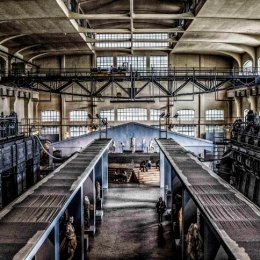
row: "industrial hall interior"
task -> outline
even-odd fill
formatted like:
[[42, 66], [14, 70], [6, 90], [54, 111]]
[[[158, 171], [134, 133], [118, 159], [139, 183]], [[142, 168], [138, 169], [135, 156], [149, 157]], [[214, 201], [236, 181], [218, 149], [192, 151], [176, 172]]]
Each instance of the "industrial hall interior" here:
[[161, 260], [260, 260], [260, 0], [0, 0], [0, 260]]

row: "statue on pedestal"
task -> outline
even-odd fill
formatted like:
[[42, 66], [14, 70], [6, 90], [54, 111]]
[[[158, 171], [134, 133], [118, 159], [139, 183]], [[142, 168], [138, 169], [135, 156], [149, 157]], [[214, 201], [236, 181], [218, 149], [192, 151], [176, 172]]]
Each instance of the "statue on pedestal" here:
[[132, 153], [135, 153], [136, 147], [136, 138], [133, 136], [131, 139], [131, 145], [130, 146]]
[[89, 228], [90, 226], [90, 202], [88, 196], [85, 196], [84, 199], [84, 222], [85, 228]]
[[154, 141], [152, 138], [149, 143], [149, 153], [154, 153], [155, 150], [154, 145]]
[[144, 137], [142, 140], [142, 151], [145, 152], [145, 149], [146, 141]]
[[99, 182], [97, 181], [95, 182], [96, 192], [96, 198], [97, 200], [101, 200], [101, 186]]
[[112, 142], [112, 152], [115, 153], [116, 149], [116, 144], [114, 140]]
[[68, 255], [67, 259], [69, 260], [73, 259], [75, 251], [76, 251], [77, 245], [77, 240], [74, 226], [73, 225], [74, 219], [71, 215], [71, 217], [69, 217], [69, 221], [67, 222], [66, 229], [66, 234], [67, 244], [68, 252], [67, 250]]

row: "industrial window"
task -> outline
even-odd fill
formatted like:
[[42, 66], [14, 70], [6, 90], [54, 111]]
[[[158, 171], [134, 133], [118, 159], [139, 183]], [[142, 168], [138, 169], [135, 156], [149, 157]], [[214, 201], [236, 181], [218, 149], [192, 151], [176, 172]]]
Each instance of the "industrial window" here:
[[129, 40], [131, 39], [131, 35], [129, 34], [96, 34], [96, 37], [94, 37], [98, 40], [125, 40], [129, 39]]
[[74, 127], [70, 127], [70, 137], [75, 137], [80, 136], [86, 134], [87, 134], [87, 128], [84, 126], [72, 126]]
[[55, 121], [59, 121], [60, 118], [59, 111], [51, 110], [45, 110], [47, 111], [42, 111], [41, 114], [41, 118], [42, 122], [48, 122]]
[[130, 69], [130, 65], [132, 65], [132, 69], [135, 70], [146, 70], [146, 57], [144, 56], [118, 56], [117, 59], [117, 66], [122, 66], [129, 67]]
[[[131, 46], [131, 41], [130, 43], [131, 35], [129, 34], [97, 34], [96, 37], [97, 40], [103, 41], [105, 42], [97, 42], [95, 45], [96, 47], [101, 48], [130, 48]], [[113, 40], [113, 42], [109, 42], [109, 40]], [[126, 40], [121, 42], [120, 41], [120, 40]], [[118, 40], [118, 42], [115, 41]], [[125, 41], [128, 40], [130, 41]]]
[[144, 40], [142, 39], [155, 40], [162, 40], [166, 39], [165, 40], [169, 38], [169, 35], [166, 33], [147, 33], [143, 34], [134, 34], [133, 37], [135, 39], [140, 39]]
[[155, 68], [156, 70], [161, 69], [159, 70], [164, 70], [168, 68], [168, 56], [151, 56], [150, 59], [150, 68]]
[[163, 111], [164, 110], [156, 109], [150, 109], [150, 120], [153, 121], [159, 121], [159, 117]]
[[205, 132], [212, 133], [223, 133], [224, 131], [224, 126], [214, 125], [206, 125], [205, 130]]
[[41, 134], [45, 135], [50, 134], [59, 134], [59, 127], [53, 126], [55, 127], [43, 127], [41, 130]]
[[107, 121], [114, 121], [115, 117], [114, 109], [110, 109], [112, 110], [104, 110], [100, 112], [101, 119], [102, 118], [107, 118]]
[[88, 115], [86, 111], [82, 110], [73, 110], [75, 111], [71, 111], [70, 114], [70, 121], [86, 121], [88, 119]]
[[143, 121], [147, 120], [147, 109], [139, 108], [122, 108], [117, 110], [118, 120], [119, 121]]
[[113, 67], [113, 57], [103, 56], [99, 56], [101, 57], [97, 57], [97, 68], [105, 69], [109, 69], [112, 65]]
[[246, 73], [252, 73], [253, 69], [253, 62], [250, 60], [249, 60], [245, 62], [243, 66], [243, 71]]
[[95, 46], [99, 48], [129, 48], [131, 47], [131, 43], [130, 41], [128, 42], [97, 42]]
[[224, 110], [216, 109], [209, 109], [211, 110], [207, 110], [206, 113], [206, 120], [224, 120]]
[[182, 134], [193, 137], [195, 137], [195, 126], [191, 125], [184, 125], [180, 126], [175, 126], [175, 131]]
[[177, 113], [178, 115], [177, 119], [180, 120], [193, 120], [195, 115], [195, 111], [190, 109], [181, 109], [183, 110], [178, 110]]
[[133, 42], [133, 47], [137, 48], [150, 47], [168, 47], [169, 45], [169, 43], [167, 42], [154, 42], [148, 41], [150, 42]]

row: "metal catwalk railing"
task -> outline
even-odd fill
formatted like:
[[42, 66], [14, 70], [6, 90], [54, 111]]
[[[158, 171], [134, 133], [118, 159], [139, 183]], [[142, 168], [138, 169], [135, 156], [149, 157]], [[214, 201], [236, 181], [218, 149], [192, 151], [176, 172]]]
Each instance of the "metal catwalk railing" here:
[[102, 69], [104, 68], [73, 68], [59, 69], [55, 68], [41, 69], [33, 68], [21, 70], [14, 70], [8, 71], [4, 70], [0, 71], [1, 77], [6, 77], [10, 76], [15, 77], [53, 77], [58, 76], [65, 77], [80, 76], [84, 77], [93, 76], [131, 76], [136, 77], [141, 76], [150, 77], [154, 76], [158, 77], [189, 76], [200, 76], [217, 77], [222, 76], [245, 77], [260, 76], [260, 68], [257, 67], [248, 69], [240, 68], [228, 68], [208, 67], [210, 68], [204, 67], [203, 68], [197, 67], [180, 67], [158, 68], [145, 69], [141, 68], [128, 68], [120, 67], [116, 68], [112, 67], [113, 68]]

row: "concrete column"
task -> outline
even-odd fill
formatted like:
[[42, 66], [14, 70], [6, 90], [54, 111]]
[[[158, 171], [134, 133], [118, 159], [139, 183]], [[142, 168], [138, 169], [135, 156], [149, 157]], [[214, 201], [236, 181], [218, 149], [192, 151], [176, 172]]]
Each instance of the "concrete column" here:
[[105, 151], [102, 157], [102, 168], [103, 166], [102, 173], [103, 177], [102, 178], [102, 185], [103, 189], [108, 189], [108, 151]]
[[66, 132], [69, 131], [68, 127], [63, 127], [62, 125], [66, 124], [66, 121], [63, 119], [66, 118], [66, 102], [65, 97], [64, 95], [60, 95], [60, 126], [61, 124], [60, 131], [60, 139], [62, 140], [66, 138]]
[[257, 112], [257, 100], [256, 96], [250, 96], [249, 95], [248, 100], [250, 104], [250, 109], [254, 111], [255, 112]]
[[242, 98], [240, 97], [235, 97], [235, 101], [236, 107], [237, 117], [243, 117], [242, 108]]
[[61, 70], [65, 70], [66, 68], [66, 56], [64, 55], [62, 55], [60, 60], [60, 64]]
[[118, 121], [117, 108], [114, 108], [114, 121], [117, 122]]
[[14, 97], [10, 97], [10, 112], [15, 111], [15, 103], [17, 98], [15, 95]]
[[150, 70], [150, 63], [151, 65], [150, 60], [150, 56], [151, 55], [147, 56], [146, 61], [146, 69], [149, 70]]
[[97, 66], [96, 61], [96, 57], [97, 59], [96, 53], [91, 56], [92, 57], [91, 62], [92, 63], [91, 66], [92, 67], [96, 68], [95, 67]]

